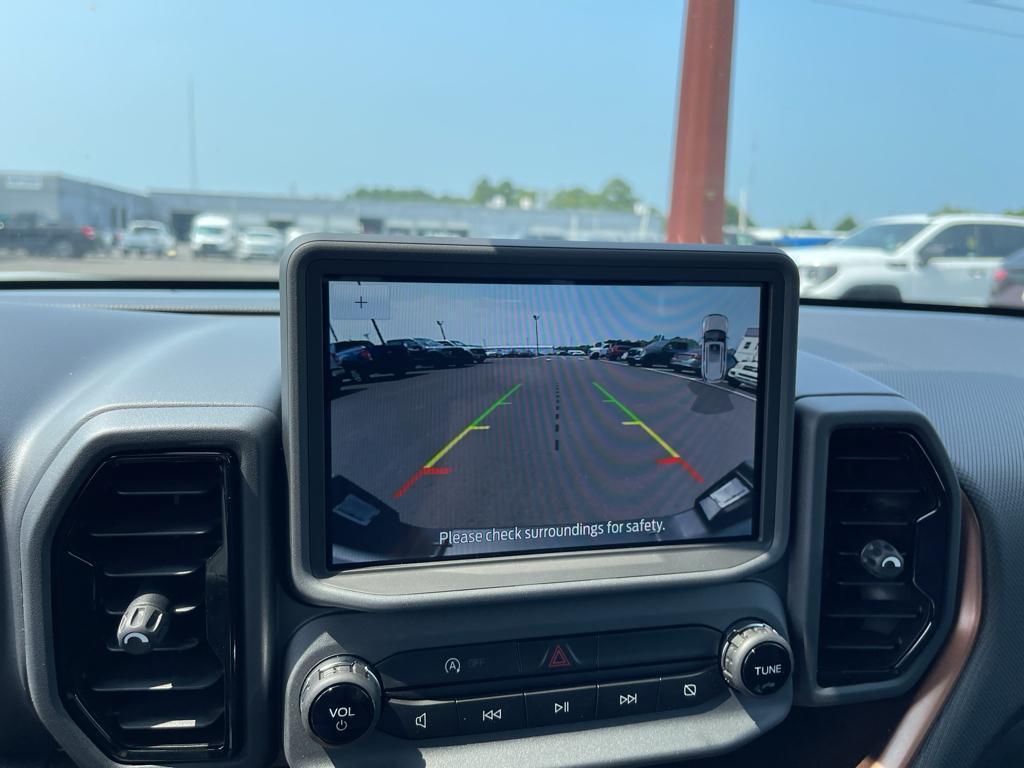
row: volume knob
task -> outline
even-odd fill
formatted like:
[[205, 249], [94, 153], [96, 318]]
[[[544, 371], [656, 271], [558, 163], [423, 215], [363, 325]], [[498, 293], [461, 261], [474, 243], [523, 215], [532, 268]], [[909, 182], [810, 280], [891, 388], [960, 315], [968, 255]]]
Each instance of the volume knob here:
[[351, 743], [366, 733], [376, 724], [381, 706], [381, 685], [375, 673], [366, 662], [355, 657], [338, 655], [324, 660], [307, 675], [300, 694], [300, 709], [303, 721], [314, 738], [328, 746], [338, 746]]
[[722, 648], [720, 660], [723, 677], [730, 686], [740, 692], [758, 696], [770, 695], [781, 689], [789, 679], [792, 672], [792, 653], [788, 641], [770, 625], [759, 622], [750, 622], [738, 626], [728, 632]]

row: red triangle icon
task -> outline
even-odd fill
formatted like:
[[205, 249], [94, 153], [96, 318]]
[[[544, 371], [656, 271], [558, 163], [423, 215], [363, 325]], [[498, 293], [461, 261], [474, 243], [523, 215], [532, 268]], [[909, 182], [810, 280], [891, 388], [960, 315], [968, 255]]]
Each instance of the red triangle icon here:
[[556, 644], [549, 658], [547, 666], [550, 669], [564, 668], [572, 666], [572, 663], [568, 656], [562, 648], [560, 644]]

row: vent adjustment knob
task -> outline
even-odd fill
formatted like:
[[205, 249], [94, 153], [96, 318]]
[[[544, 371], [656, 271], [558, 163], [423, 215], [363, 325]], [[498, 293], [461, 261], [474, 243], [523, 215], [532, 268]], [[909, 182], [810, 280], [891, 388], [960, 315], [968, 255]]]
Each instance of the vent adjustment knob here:
[[889, 542], [881, 539], [874, 539], [865, 544], [860, 553], [860, 561], [862, 566], [871, 576], [881, 579], [890, 579], [898, 577], [903, 573], [905, 564], [903, 556], [895, 546]]
[[770, 695], [778, 691], [786, 684], [792, 672], [792, 653], [788, 641], [770, 625], [759, 622], [745, 622], [730, 630], [723, 645], [720, 658], [722, 673], [726, 682], [737, 691], [758, 696]]
[[169, 598], [161, 593], [144, 589], [130, 603], [122, 615], [117, 631], [117, 642], [119, 647], [131, 654], [138, 655], [149, 653], [160, 644], [166, 635], [170, 624], [171, 609]]
[[382, 689], [376, 674], [366, 662], [355, 657], [339, 655], [324, 660], [307, 675], [300, 696], [300, 708], [302, 719], [311, 734], [321, 743], [328, 746], [339, 746], [349, 744], [362, 736], [376, 724], [381, 708]]

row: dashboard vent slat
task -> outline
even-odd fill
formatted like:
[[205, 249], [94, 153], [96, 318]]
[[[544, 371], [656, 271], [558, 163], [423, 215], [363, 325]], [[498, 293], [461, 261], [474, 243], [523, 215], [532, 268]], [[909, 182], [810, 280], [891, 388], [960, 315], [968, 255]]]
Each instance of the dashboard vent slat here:
[[[229, 528], [233, 498], [233, 461], [228, 453], [184, 452], [112, 457], [91, 476], [68, 511], [54, 545], [54, 616], [59, 684], [68, 709], [81, 726], [108, 755], [122, 762], [187, 762], [225, 758], [234, 752], [232, 726], [239, 713], [231, 685], [237, 656], [232, 635]], [[115, 635], [121, 615], [138, 593], [151, 591], [166, 595], [172, 607], [167, 635], [146, 655], [131, 655], [119, 647]]]
[[[830, 436], [826, 495], [822, 585], [819, 626], [817, 679], [820, 686], [839, 686], [891, 679], [897, 676], [932, 629], [934, 617], [945, 596], [939, 590], [922, 588], [922, 584], [934, 584], [936, 580], [926, 577], [931, 570], [945, 568], [947, 538], [927, 536], [922, 521], [935, 514], [947, 514], [941, 481], [920, 442], [908, 431], [892, 428], [854, 428], [837, 430]], [[896, 578], [884, 579], [871, 574], [861, 563], [860, 554], [866, 544], [877, 539], [891, 544], [903, 559], [903, 571]], [[919, 550], [924, 538], [929, 540], [929, 551]]]

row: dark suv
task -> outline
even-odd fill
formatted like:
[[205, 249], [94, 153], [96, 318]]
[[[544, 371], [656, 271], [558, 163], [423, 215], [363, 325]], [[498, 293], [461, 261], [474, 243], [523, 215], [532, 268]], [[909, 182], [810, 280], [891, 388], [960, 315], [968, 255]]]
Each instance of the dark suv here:
[[401, 345], [407, 350], [413, 366], [429, 368], [461, 367], [473, 363], [473, 358], [469, 351], [460, 347], [451, 347], [443, 345], [433, 340], [424, 338], [407, 338], [401, 339], [388, 340], [387, 344]]
[[331, 375], [337, 382], [347, 378], [356, 383], [364, 383], [373, 375], [391, 375], [397, 378], [405, 375], [412, 366], [408, 351], [401, 345], [376, 345], [363, 341], [344, 341], [331, 344]]
[[655, 365], [668, 366], [675, 354], [693, 349], [698, 349], [699, 346], [696, 341], [689, 339], [657, 340], [643, 348], [642, 352], [636, 360], [641, 366], [650, 367]]

